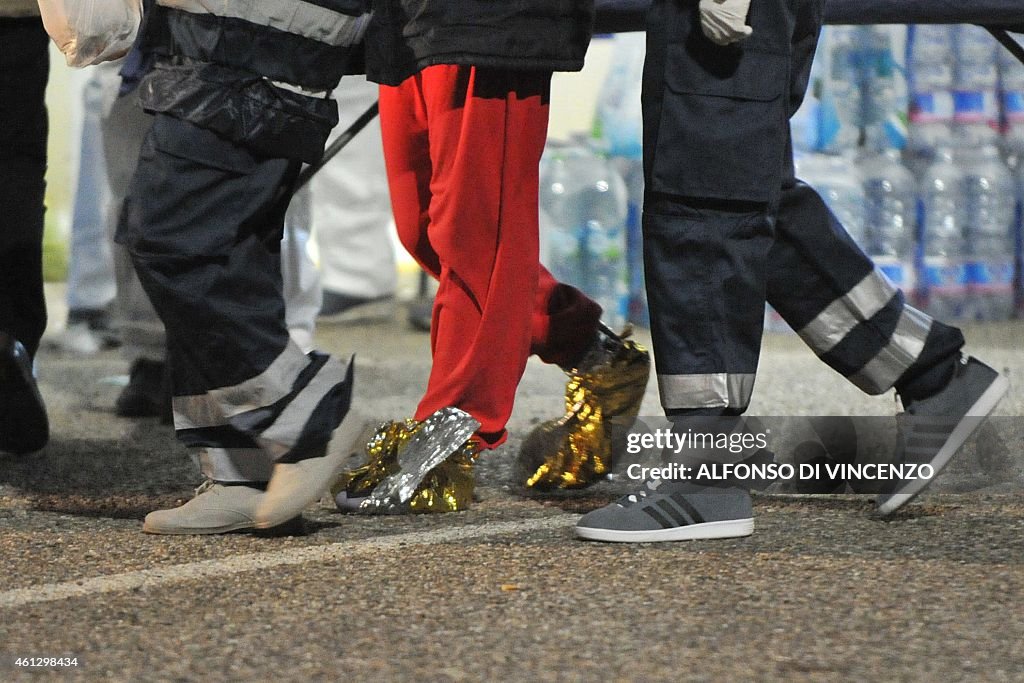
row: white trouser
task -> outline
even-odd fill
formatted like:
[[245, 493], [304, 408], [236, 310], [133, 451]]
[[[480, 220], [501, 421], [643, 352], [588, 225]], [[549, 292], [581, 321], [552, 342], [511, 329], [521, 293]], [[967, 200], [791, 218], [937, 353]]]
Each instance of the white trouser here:
[[[397, 275], [394, 250], [390, 229], [392, 214], [384, 163], [379, 120], [374, 118], [340, 153], [315, 175], [312, 182], [314, 236], [320, 252], [322, 283], [325, 290], [351, 296], [371, 298], [395, 294]], [[346, 76], [334, 93], [339, 105], [340, 120], [335, 137], [377, 100], [378, 87], [360, 76]]]
[[101, 134], [101, 123], [105, 108], [106, 74], [110, 71], [110, 67], [96, 70], [83, 89], [83, 113], [79, 160], [70, 236], [66, 300], [69, 311], [105, 309], [115, 297], [114, 270], [110, 243], [106, 235], [104, 212], [110, 191], [103, 172], [104, 164]]

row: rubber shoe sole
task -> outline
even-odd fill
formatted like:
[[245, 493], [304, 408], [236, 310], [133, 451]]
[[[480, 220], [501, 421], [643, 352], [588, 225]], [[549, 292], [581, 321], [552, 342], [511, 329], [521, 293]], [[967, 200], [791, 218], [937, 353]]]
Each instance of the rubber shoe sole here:
[[256, 529], [253, 523], [238, 523], [215, 528], [208, 527], [190, 528], [162, 528], [144, 523], [142, 532], [157, 535], [210, 535], [248, 531], [253, 531], [262, 536], [296, 536], [305, 534], [305, 526], [303, 518], [299, 516], [275, 527], [267, 529]]
[[611, 542], [638, 543], [723, 539], [750, 536], [754, 529], [754, 518], [742, 519], [715, 521], [670, 528], [666, 529], [629, 531], [575, 526], [576, 537], [588, 540]]

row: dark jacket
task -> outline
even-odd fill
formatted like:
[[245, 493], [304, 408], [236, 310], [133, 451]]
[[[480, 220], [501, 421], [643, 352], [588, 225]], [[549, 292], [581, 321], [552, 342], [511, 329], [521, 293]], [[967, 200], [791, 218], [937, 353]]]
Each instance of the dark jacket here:
[[156, 55], [156, 64], [138, 87], [143, 108], [186, 120], [263, 155], [313, 162], [320, 158], [327, 136], [338, 121], [337, 104], [328, 96], [343, 75], [361, 67], [361, 40], [369, 21], [366, 0], [261, 0], [257, 3], [198, 0], [159, 0], [145, 22], [142, 50]]
[[373, 0], [374, 17], [367, 34], [366, 73], [371, 80], [390, 85], [396, 85], [425, 67], [438, 64], [459, 64], [519, 70], [576, 71], [582, 68], [593, 25], [593, 0]]

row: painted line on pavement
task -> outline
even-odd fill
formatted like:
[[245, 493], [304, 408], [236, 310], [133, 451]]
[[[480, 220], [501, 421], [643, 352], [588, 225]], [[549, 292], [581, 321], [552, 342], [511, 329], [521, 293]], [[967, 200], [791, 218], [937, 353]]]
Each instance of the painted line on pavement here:
[[580, 516], [572, 514], [562, 514], [557, 516], [510, 522], [496, 522], [398, 534], [377, 538], [339, 542], [318, 546], [308, 546], [264, 553], [255, 553], [76, 580], [15, 589], [0, 592], [0, 609], [8, 609], [33, 604], [111, 593], [153, 588], [206, 578], [213, 578], [277, 567], [338, 560], [387, 550], [406, 545], [428, 545], [479, 539], [488, 537], [571, 527]]

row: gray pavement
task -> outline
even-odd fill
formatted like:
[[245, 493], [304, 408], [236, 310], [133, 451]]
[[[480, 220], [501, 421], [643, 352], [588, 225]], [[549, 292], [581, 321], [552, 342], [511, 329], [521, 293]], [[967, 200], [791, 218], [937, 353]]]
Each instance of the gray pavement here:
[[[470, 512], [442, 516], [368, 517], [342, 515], [322, 504], [307, 511], [305, 535], [271, 538], [242, 533], [216, 537], [154, 537], [140, 533], [145, 512], [186, 501], [199, 478], [187, 455], [158, 420], [118, 420], [111, 411], [126, 366], [115, 351], [85, 359], [40, 355], [41, 386], [53, 420], [53, 440], [43, 452], [27, 457], [0, 456], [0, 546], [4, 581], [0, 588], [0, 680], [81, 678], [87, 680], [428, 680], [453, 681], [1024, 680], [1024, 391], [1024, 323], [970, 327], [966, 332], [971, 350], [1009, 375], [1013, 386], [984, 439], [972, 444], [926, 495], [889, 521], [877, 517], [870, 497], [758, 495], [754, 501], [757, 529], [751, 538], [638, 547], [574, 541], [570, 528], [577, 515], [611, 500], [628, 486], [625, 482], [606, 482], [581, 494], [525, 495], [513, 458], [528, 428], [560, 410], [562, 375], [532, 360], [519, 393], [510, 441], [478, 464], [479, 500]], [[333, 353], [357, 352], [357, 401], [368, 416], [400, 418], [411, 414], [429, 370], [429, 338], [395, 322], [352, 329], [321, 328], [318, 343]], [[771, 335], [767, 340], [751, 413], [765, 415], [890, 415], [897, 407], [892, 395], [868, 398], [824, 367], [793, 336]], [[32, 669], [15, 665], [15, 657], [78, 657], [78, 667]], [[659, 414], [656, 387], [651, 383], [642, 413]]]

